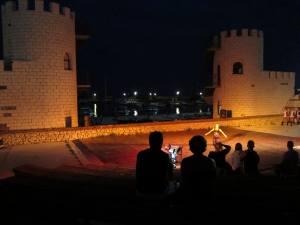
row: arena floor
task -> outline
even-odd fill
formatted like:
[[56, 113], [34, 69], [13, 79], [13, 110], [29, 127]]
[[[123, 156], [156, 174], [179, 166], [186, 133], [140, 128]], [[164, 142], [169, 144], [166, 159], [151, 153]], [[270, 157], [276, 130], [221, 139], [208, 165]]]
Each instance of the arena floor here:
[[[144, 205], [135, 198], [135, 163], [138, 152], [148, 147], [148, 135], [138, 135], [136, 136], [112, 136], [95, 138], [66, 143], [57, 143], [37, 145], [19, 146], [6, 149], [0, 151], [0, 180], [1, 178], [1, 171], [6, 172], [3, 177], [10, 176], [9, 171], [16, 167], [15, 176], [0, 181], [1, 200], [3, 205], [1, 222], [7, 217], [10, 223], [3, 224], [116, 224], [170, 224], [174, 225], [191, 224], [269, 224], [275, 222], [281, 224], [298, 224], [300, 211], [300, 179], [282, 180], [275, 176], [260, 176], [256, 178], [246, 177], [226, 177], [217, 179], [215, 194], [210, 207], [200, 202], [192, 214], [193, 205], [183, 205], [179, 203], [166, 207], [162, 205]], [[284, 151], [288, 140], [293, 140], [296, 145], [300, 145], [300, 137], [288, 137], [289, 132], [283, 133], [286, 135], [278, 135], [228, 128], [222, 128], [228, 136], [223, 142], [233, 146], [239, 141], [245, 148], [248, 140], [253, 139], [256, 144], [255, 149], [261, 157], [260, 169], [267, 169], [279, 162]], [[189, 156], [188, 140], [195, 135], [202, 135], [208, 130], [198, 130], [194, 131], [174, 132], [164, 133], [164, 144], [175, 144], [183, 146], [183, 157]], [[208, 147], [206, 154], [212, 149], [212, 136], [208, 136]], [[87, 163], [85, 168], [79, 167], [77, 158]], [[26, 167], [21, 165], [32, 165], [37, 167]], [[18, 216], [10, 217], [11, 212]], [[299, 129], [295, 127], [283, 129]], [[89, 163], [93, 164], [90, 168]], [[51, 169], [42, 169], [46, 167]]]
[[[131, 175], [135, 174], [135, 165], [138, 152], [148, 147], [148, 135], [137, 135], [135, 136], [110, 136], [87, 139], [78, 141], [77, 147], [73, 142], [65, 143], [56, 143], [18, 146], [1, 149], [0, 154], [0, 179], [13, 176], [13, 169], [26, 165], [30, 165], [52, 169], [59, 168], [66, 165], [71, 167], [82, 166], [100, 171], [110, 174], [117, 172], [116, 174]], [[232, 151], [228, 154], [227, 158], [229, 162], [235, 143], [240, 142], [246, 150], [247, 140], [255, 140], [255, 149], [260, 156], [261, 160], [259, 166], [261, 170], [271, 169], [274, 164], [279, 163], [284, 151], [286, 151], [286, 142], [290, 140], [294, 141], [296, 146], [300, 146], [300, 137], [295, 137], [300, 133], [299, 126], [287, 127], [273, 126], [272, 129], [268, 128], [265, 129], [252, 127], [238, 129], [228, 128], [222, 128], [228, 136], [228, 138], [223, 138], [223, 142], [232, 146]], [[188, 144], [190, 138], [196, 135], [203, 135], [208, 130], [193, 130], [195, 131], [172, 132], [163, 133], [164, 137], [164, 145], [171, 144], [183, 146], [183, 158], [191, 155]], [[212, 135], [207, 136], [208, 145], [206, 155], [213, 150], [212, 141]], [[267, 132], [272, 132], [278, 134], [262, 133], [262, 131]], [[80, 166], [77, 161], [82, 161]], [[179, 163], [177, 169], [179, 169]]]
[[[138, 152], [148, 147], [148, 135], [139, 135], [135, 136], [115, 136], [101, 137], [88, 139], [81, 141], [105, 164], [111, 164], [121, 168], [133, 169], [135, 167], [136, 157]], [[294, 141], [296, 145], [300, 145], [300, 137], [291, 137], [251, 131], [228, 128], [223, 128], [224, 132], [228, 135], [228, 138], [223, 138], [223, 142], [232, 146], [232, 152], [236, 143], [240, 142], [245, 150], [249, 139], [255, 141], [255, 149], [261, 157], [260, 169], [266, 169], [271, 167], [275, 164], [279, 162], [284, 151], [286, 151], [286, 144], [288, 140]], [[168, 132], [164, 133], [164, 145], [170, 144], [181, 145], [183, 146], [183, 158], [191, 155], [188, 144], [190, 138], [196, 135], [204, 135], [208, 130], [194, 130], [196, 131], [172, 132]], [[212, 142], [212, 135], [207, 136], [208, 146], [207, 150], [204, 154], [208, 154], [213, 149]], [[228, 154], [228, 161], [230, 157], [230, 154]]]

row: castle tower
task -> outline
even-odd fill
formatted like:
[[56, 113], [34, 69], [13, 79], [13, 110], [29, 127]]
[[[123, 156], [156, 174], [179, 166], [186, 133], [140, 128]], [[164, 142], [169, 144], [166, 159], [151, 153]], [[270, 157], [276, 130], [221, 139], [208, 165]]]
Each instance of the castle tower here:
[[49, 11], [44, 11], [44, 4], [43, 0], [35, 0], [33, 5], [26, 0], [18, 0], [16, 5], [14, 1], [9, 1], [2, 5], [2, 23], [4, 55], [3, 68], [0, 67], [0, 99], [0, 124], [4, 125], [13, 130], [18, 129], [52, 128], [61, 127], [78, 126], [77, 103], [76, 57], [75, 28], [75, 19], [74, 14], [68, 7], [61, 8], [59, 4], [55, 3], [50, 3]]
[[214, 58], [213, 79], [213, 83], [215, 90], [213, 98], [214, 112], [214, 118], [220, 117], [221, 110], [227, 110], [232, 117], [237, 117], [263, 115], [269, 115], [280, 114], [284, 106], [290, 97], [293, 96], [295, 83], [295, 74], [287, 72], [275, 72], [263, 70], [263, 31], [243, 29], [241, 30], [234, 30], [221, 32], [220, 36], [215, 38], [214, 48], [215, 54]]

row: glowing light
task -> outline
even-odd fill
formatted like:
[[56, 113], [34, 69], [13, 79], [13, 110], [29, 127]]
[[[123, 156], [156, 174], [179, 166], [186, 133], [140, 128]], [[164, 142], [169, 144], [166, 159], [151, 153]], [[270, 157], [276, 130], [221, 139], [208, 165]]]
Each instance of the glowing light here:
[[97, 112], [97, 104], [94, 104], [94, 117], [98, 117]]
[[215, 124], [214, 130], [215, 129], [216, 131], [220, 131], [219, 130], [220, 125], [219, 124]]
[[97, 95], [97, 93], [94, 93], [93, 96], [96, 97]]
[[157, 96], [157, 93], [154, 93], [154, 96]]
[[202, 94], [204, 93], [200, 92], [200, 96], [204, 95]]
[[177, 96], [180, 95], [180, 91], [177, 91], [176, 94]]
[[152, 96], [152, 93], [149, 93], [149, 96]]
[[202, 113], [202, 109], [201, 110], [200, 108], [199, 113]]
[[134, 110], [134, 115], [135, 117], [138, 116], [138, 111], [136, 110]]
[[176, 107], [176, 114], [179, 115], [180, 113], [180, 111], [179, 107]]
[[126, 97], [126, 93], [124, 91], [123, 96]]
[[138, 92], [136, 91], [134, 91], [134, 96], [137, 96], [138, 94]]

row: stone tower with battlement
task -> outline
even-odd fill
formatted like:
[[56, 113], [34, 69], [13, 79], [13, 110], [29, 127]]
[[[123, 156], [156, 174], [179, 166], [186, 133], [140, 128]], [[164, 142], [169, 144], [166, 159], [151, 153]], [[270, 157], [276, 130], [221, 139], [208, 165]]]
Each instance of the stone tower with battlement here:
[[68, 127], [74, 127], [78, 126], [77, 103], [76, 55], [75, 30], [75, 15], [68, 7], [60, 7], [59, 4], [51, 2], [48, 10], [45, 9], [43, 0], [35, 0], [33, 5], [26, 0], [18, 0], [16, 1], [8, 1], [2, 5], [3, 60], [0, 63], [0, 129], [5, 127], [11, 130]]
[[295, 78], [295, 73], [291, 72], [267, 71], [263, 71], [263, 31], [243, 29], [241, 30], [234, 30], [221, 32], [221, 34], [215, 37], [213, 48], [214, 52], [213, 79], [213, 85], [215, 89], [213, 97], [214, 118], [222, 117], [227, 112], [227, 116], [238, 117], [264, 115], [270, 115], [281, 114], [283, 109], [290, 97], [294, 96]]

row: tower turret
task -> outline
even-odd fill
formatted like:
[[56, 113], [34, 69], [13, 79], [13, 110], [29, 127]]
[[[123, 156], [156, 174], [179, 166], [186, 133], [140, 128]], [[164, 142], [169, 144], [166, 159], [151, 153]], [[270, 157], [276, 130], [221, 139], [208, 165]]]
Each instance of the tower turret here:
[[75, 16], [68, 7], [60, 7], [59, 4], [51, 2], [48, 12], [45, 9], [43, 0], [34, 0], [33, 5], [28, 0], [18, 0], [16, 5], [15, 1], [8, 1], [2, 5], [2, 23], [4, 54], [4, 71], [0, 72], [0, 82], [8, 87], [5, 92], [0, 93], [0, 106], [13, 105], [16, 109], [10, 113], [11, 116], [2, 118], [0, 114], [0, 123], [6, 124], [12, 129], [22, 129], [64, 127], [77, 126], [77, 92], [76, 69]]
[[[214, 47], [215, 53], [213, 71], [213, 84], [215, 88], [213, 101], [214, 107], [214, 117], [219, 117], [222, 109], [230, 112], [228, 114], [234, 117], [261, 115], [280, 114], [283, 104], [292, 96], [295, 82], [293, 73], [279, 73], [282, 80], [276, 79], [271, 79], [273, 72], [269, 73], [263, 70], [263, 59], [264, 55], [263, 38], [263, 31], [252, 29], [243, 29], [241, 30], [222, 31], [220, 35], [214, 38]], [[269, 93], [265, 92], [270, 89]]]

